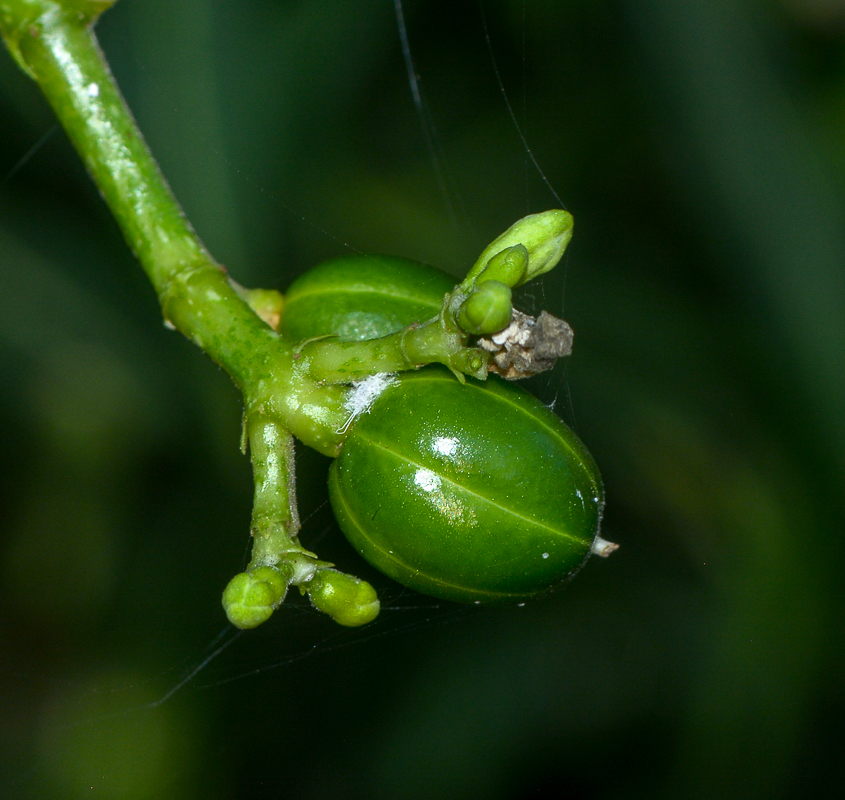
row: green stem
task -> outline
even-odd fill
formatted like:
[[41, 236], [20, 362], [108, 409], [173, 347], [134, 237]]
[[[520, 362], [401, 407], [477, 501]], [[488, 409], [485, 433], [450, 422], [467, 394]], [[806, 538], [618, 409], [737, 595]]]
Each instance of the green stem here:
[[293, 436], [276, 420], [263, 414], [252, 414], [245, 422], [253, 468], [255, 489], [251, 530], [253, 541], [252, 557], [246, 571], [237, 575], [230, 581], [223, 594], [223, 606], [231, 622], [239, 628], [252, 628], [265, 621], [284, 600], [289, 586], [311, 580], [319, 566], [325, 566], [315, 556], [300, 545], [297, 538], [300, 525], [295, 493]]
[[365, 624], [378, 614], [379, 604], [371, 585], [336, 571], [301, 546], [297, 539], [299, 523], [295, 500], [293, 434], [322, 453], [335, 456], [342, 444], [348, 389], [318, 385], [294, 359], [293, 347], [275, 332], [282, 305], [279, 293], [247, 291], [229, 281], [223, 268], [213, 260], [189, 224], [152, 157], [120, 93], [91, 29], [96, 19], [115, 0], [0, 0], [0, 32], [14, 58], [41, 88], [96, 183], [158, 295], [166, 321], [196, 343], [229, 373], [244, 395], [246, 425], [254, 469], [255, 493], [252, 529], [254, 548], [248, 571], [233, 578], [224, 592], [223, 603], [230, 620], [241, 628], [254, 627], [267, 619], [283, 600], [290, 585], [303, 585], [316, 606], [345, 625]]
[[33, 35], [23, 37], [19, 44], [21, 53], [84, 161], [119, 223], [130, 246], [138, 257], [157, 291], [165, 294], [171, 281], [206, 266], [220, 271], [189, 225], [141, 137], [107, 66], [92, 30], [64, 15], [45, 13], [34, 26]]
[[228, 372], [245, 396], [249, 412], [259, 409], [273, 414], [302, 441], [327, 455], [336, 455], [343, 438], [335, 432], [343, 426], [345, 391], [337, 387], [318, 387], [303, 370], [294, 368], [292, 347], [255, 313], [230, 283], [223, 268], [214, 261], [188, 223], [148, 149], [116, 85], [90, 27], [98, 14], [112, 3], [99, 0], [0, 0], [0, 29], [14, 57], [39, 84], [99, 188], [159, 297], [165, 319], [200, 347]]
[[[449, 367], [462, 381], [464, 374], [482, 380], [487, 378], [488, 354], [479, 348], [467, 346], [471, 335], [458, 324], [455, 316], [468, 296], [456, 288], [455, 292], [446, 294], [439, 314], [426, 322], [415, 322], [396, 332], [379, 338], [354, 341], [339, 341], [334, 337], [309, 340], [299, 345], [295, 358], [311, 379], [330, 384], [346, 383], [362, 380], [375, 374], [414, 370], [428, 364], [439, 363]], [[507, 317], [510, 318], [511, 308], [508, 301]]]
[[300, 525], [295, 494], [294, 461], [294, 443], [292, 435], [275, 420], [262, 416], [256, 415], [247, 421], [247, 432], [253, 469], [255, 490], [251, 531], [254, 539], [252, 558], [249, 567], [266, 566], [275, 566], [286, 553], [307, 553], [296, 540]]
[[482, 350], [465, 346], [468, 336], [458, 329], [448, 330], [438, 318], [421, 325], [411, 326], [396, 333], [377, 339], [348, 342], [332, 340], [313, 340], [301, 346], [298, 357], [312, 379], [329, 383], [345, 383], [361, 380], [378, 372], [395, 372], [416, 369], [426, 364], [441, 363], [459, 373], [482, 379], [486, 377], [488, 355]]
[[118, 89], [88, 23], [54, 3], [42, 2], [44, 10], [17, 41], [19, 55], [42, 89], [99, 188], [159, 296], [165, 318], [206, 351], [242, 388], [254, 365], [254, 352], [272, 341], [274, 334], [248, 307], [229, 284], [222, 267], [214, 261], [188, 223], [150, 153]]

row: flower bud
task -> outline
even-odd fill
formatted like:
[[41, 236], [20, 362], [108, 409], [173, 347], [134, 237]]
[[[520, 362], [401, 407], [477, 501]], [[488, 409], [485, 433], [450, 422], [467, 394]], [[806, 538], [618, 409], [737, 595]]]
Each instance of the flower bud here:
[[457, 322], [463, 330], [469, 333], [480, 335], [493, 334], [503, 329], [510, 323], [513, 312], [511, 290], [506, 284], [496, 280], [489, 280], [482, 283], [474, 289], [461, 306], [457, 316]]
[[224, 609], [231, 623], [242, 630], [256, 627], [266, 621], [284, 600], [288, 586], [287, 576], [279, 568], [268, 566], [261, 566], [235, 576], [229, 583], [223, 593], [222, 601]]
[[322, 569], [317, 571], [312, 579], [301, 587], [307, 591], [314, 607], [330, 616], [341, 625], [352, 627], [363, 625], [375, 619], [380, 610], [380, 604], [376, 592], [370, 584], [347, 574], [330, 569]]
[[556, 209], [527, 216], [517, 222], [490, 244], [483, 252], [467, 276], [468, 281], [479, 276], [491, 260], [505, 249], [521, 244], [527, 249], [529, 259], [528, 265], [522, 277], [512, 286], [519, 286], [551, 270], [560, 260], [572, 236], [573, 228], [573, 216], [564, 210]]
[[480, 285], [485, 282], [493, 280], [502, 282], [509, 287], [514, 287], [521, 282], [529, 265], [529, 254], [527, 248], [521, 244], [506, 248], [490, 258], [482, 272], [477, 276], [476, 285]]

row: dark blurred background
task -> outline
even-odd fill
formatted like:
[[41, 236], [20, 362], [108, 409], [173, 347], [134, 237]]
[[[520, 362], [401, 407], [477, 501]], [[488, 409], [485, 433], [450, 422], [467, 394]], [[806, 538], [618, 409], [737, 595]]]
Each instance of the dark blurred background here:
[[[299, 477], [304, 543], [378, 586], [386, 609], [369, 629], [344, 631], [293, 597], [271, 622], [234, 640], [219, 604], [220, 591], [247, 556], [252, 476], [239, 450], [240, 399], [224, 374], [180, 337], [163, 328], [154, 295], [37, 88], [0, 53], [0, 796], [11, 798], [641, 798], [825, 798], [844, 783], [842, 590], [845, 450], [845, 7], [843, 0], [404, 0], [407, 33], [428, 112], [423, 123], [413, 105], [392, 0], [122, 0], [99, 24], [100, 41], [152, 148], [201, 237], [241, 284], [280, 287], [325, 257], [356, 251], [397, 253], [461, 273], [489, 241], [522, 215], [558, 205], [525, 151], [499, 88], [484, 28], [513, 111], [549, 181], [577, 220], [566, 263], [521, 299], [523, 307], [566, 315], [576, 333], [573, 358], [532, 388], [576, 429], [601, 465], [608, 495], [604, 535], [623, 546], [608, 562], [595, 560], [562, 593], [518, 608], [468, 609], [423, 598], [374, 573], [345, 543], [325, 502], [325, 459], [302, 451]], [[229, 647], [169, 697], [196, 666], [227, 642]]]

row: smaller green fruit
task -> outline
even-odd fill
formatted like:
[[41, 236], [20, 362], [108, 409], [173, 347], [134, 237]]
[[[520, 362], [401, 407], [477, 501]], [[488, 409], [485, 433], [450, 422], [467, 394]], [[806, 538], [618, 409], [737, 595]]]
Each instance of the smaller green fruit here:
[[281, 323], [281, 333], [290, 341], [294, 342], [333, 334], [346, 341], [357, 341], [382, 337], [400, 330], [412, 322], [424, 322], [438, 315], [446, 294], [454, 289], [455, 279], [436, 268], [403, 258], [384, 256], [361, 256], [355, 255], [333, 259], [322, 263], [304, 273], [290, 285], [285, 295], [285, 305]]

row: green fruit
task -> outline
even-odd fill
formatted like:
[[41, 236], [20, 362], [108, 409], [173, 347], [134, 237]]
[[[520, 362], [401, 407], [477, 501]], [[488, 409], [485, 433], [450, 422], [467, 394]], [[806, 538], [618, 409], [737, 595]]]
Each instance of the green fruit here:
[[415, 321], [423, 322], [437, 315], [442, 305], [445, 294], [455, 288], [455, 279], [436, 268], [403, 258], [359, 255], [337, 258], [323, 263], [305, 273], [293, 282], [286, 293], [280, 332], [290, 341], [299, 341], [329, 334], [334, 334], [347, 341], [377, 338], [397, 331]]
[[462, 384], [447, 372], [434, 367], [406, 375], [380, 395], [369, 412], [358, 419], [331, 469], [329, 484], [332, 507], [347, 538], [370, 563], [401, 583], [436, 597], [464, 602], [521, 600], [543, 593], [573, 575], [585, 561], [598, 532], [603, 504], [602, 481], [593, 459], [574, 433], [541, 403], [521, 389], [494, 378]]

